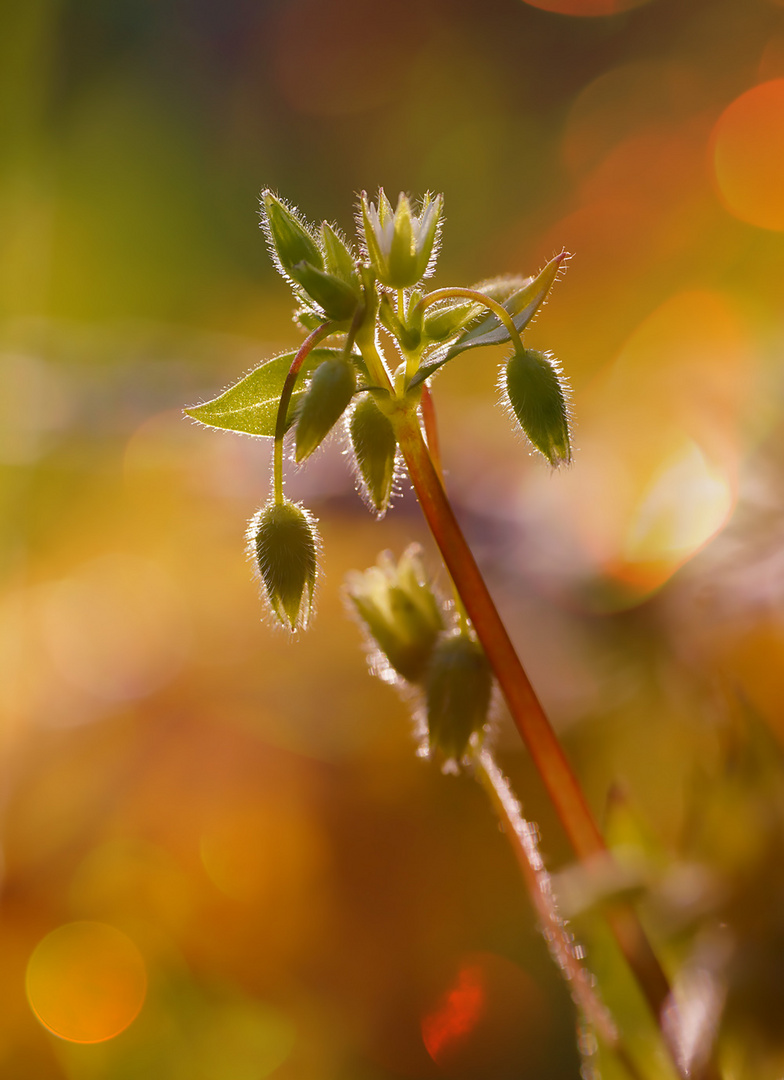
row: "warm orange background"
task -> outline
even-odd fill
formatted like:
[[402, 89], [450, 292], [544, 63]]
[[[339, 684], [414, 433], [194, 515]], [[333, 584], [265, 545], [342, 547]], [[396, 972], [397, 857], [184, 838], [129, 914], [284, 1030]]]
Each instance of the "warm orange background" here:
[[[351, 228], [355, 191], [443, 191], [447, 221], [436, 285], [466, 284], [503, 272], [532, 273], [564, 246], [576, 255], [528, 339], [558, 355], [574, 389], [576, 461], [558, 476], [531, 458], [496, 406], [499, 352], [468, 352], [434, 384], [450, 492], [537, 689], [560, 729], [600, 817], [617, 782], [669, 855], [682, 853], [698, 775], [716, 784], [730, 718], [741, 715], [784, 737], [784, 630], [782, 360], [784, 353], [784, 5], [773, 0], [531, 0], [402, 0], [378, 8], [358, 0], [23, 0], [0, 14], [0, 306], [0, 743], [4, 890], [0, 935], [0, 1075], [9, 1080], [134, 1080], [144, 1078], [327, 1080], [578, 1075], [572, 1008], [539, 938], [513, 863], [480, 792], [468, 778], [446, 778], [415, 756], [404, 704], [366, 673], [359, 632], [342, 611], [342, 576], [418, 539], [438, 567], [409, 494], [378, 525], [358, 500], [337, 439], [287, 483], [321, 520], [325, 567], [314, 630], [296, 644], [266, 625], [243, 545], [245, 524], [267, 495], [269, 446], [184, 422], [179, 407], [210, 397], [266, 357], [296, 343], [287, 289], [272, 271], [257, 224], [257, 192], [268, 184], [316, 218]], [[557, 866], [567, 850], [520, 744], [501, 716], [500, 755]], [[732, 849], [764, 894], [769, 858], [753, 847], [751, 825]], [[76, 925], [88, 977], [77, 976], [47, 935]], [[118, 943], [115, 959], [100, 952], [106, 933]]]

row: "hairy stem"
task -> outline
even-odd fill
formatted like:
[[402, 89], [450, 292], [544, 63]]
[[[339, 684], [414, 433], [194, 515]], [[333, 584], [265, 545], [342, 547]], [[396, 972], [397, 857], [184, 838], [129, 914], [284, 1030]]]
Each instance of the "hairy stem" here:
[[475, 776], [488, 795], [495, 811], [511, 844], [525, 884], [552, 955], [568, 985], [575, 1004], [599, 1037], [616, 1055], [634, 1080], [640, 1080], [640, 1073], [622, 1041], [610, 1013], [599, 996], [590, 973], [583, 963], [578, 948], [559, 914], [550, 879], [539, 851], [535, 827], [525, 820], [519, 803], [488, 749], [482, 749], [473, 759]]
[[505, 307], [493, 298], [478, 290], [469, 288], [457, 287], [440, 288], [429, 294], [419, 302], [418, 307], [423, 310], [427, 307], [439, 301], [454, 298], [463, 298], [471, 300], [483, 306], [492, 312], [505, 327], [515, 347], [521, 351], [523, 349], [521, 337], [512, 317]]
[[[498, 681], [514, 722], [526, 745], [577, 856], [588, 863], [596, 855], [605, 855], [607, 849], [583, 792], [524, 670], [457, 521], [422, 436], [417, 415], [413, 410], [401, 410], [394, 419], [399, 443], [410, 477], [426, 519]], [[655, 1015], [659, 1019], [670, 992], [668, 981], [633, 910], [620, 905], [607, 915], [615, 937]]]

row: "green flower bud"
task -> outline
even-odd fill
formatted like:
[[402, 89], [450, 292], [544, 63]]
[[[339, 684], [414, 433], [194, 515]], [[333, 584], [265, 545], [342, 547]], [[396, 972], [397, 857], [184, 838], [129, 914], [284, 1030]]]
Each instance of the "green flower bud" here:
[[425, 684], [427, 732], [430, 749], [440, 751], [447, 760], [461, 761], [472, 734], [482, 732], [486, 725], [490, 708], [493, 680], [491, 667], [479, 642], [463, 630], [441, 638], [437, 643], [429, 662]]
[[306, 627], [310, 617], [317, 573], [319, 542], [314, 519], [302, 506], [287, 500], [281, 503], [271, 502], [257, 512], [249, 525], [248, 534], [249, 549], [258, 568], [266, 597], [273, 615], [292, 632]]
[[347, 584], [347, 595], [366, 632], [378, 651], [374, 659], [374, 671], [388, 681], [393, 681], [396, 674], [411, 683], [417, 683], [423, 677], [438, 635], [443, 630], [444, 622], [441, 605], [424, 575], [418, 546], [414, 545], [408, 548], [396, 566], [388, 554], [382, 557], [379, 565], [351, 576]]
[[427, 310], [424, 320], [424, 336], [431, 341], [442, 341], [455, 334], [479, 315], [484, 314], [484, 309], [478, 304], [468, 301], [458, 301], [452, 300], [436, 305]]
[[295, 280], [293, 272], [294, 267], [301, 263], [307, 263], [319, 270], [323, 270], [324, 266], [323, 256], [310, 229], [295, 211], [282, 202], [269, 189], [262, 192], [262, 226], [265, 230], [271, 249], [274, 260], [283, 276]]
[[290, 271], [291, 278], [304, 289], [310, 298], [318, 304], [328, 318], [340, 322], [351, 319], [359, 303], [359, 293], [339, 277], [318, 269], [308, 262], [304, 261], [293, 266]]
[[350, 439], [364, 495], [369, 504], [379, 517], [385, 513], [389, 505], [393, 485], [397, 444], [391, 420], [378, 408], [371, 394], [358, 397], [351, 412], [348, 426]]
[[321, 228], [321, 237], [324, 254], [326, 270], [353, 288], [359, 297], [359, 277], [357, 272], [356, 261], [343, 239], [328, 222], [323, 222]]
[[356, 371], [351, 361], [343, 357], [327, 359], [315, 370], [300, 407], [296, 430], [295, 459], [299, 463], [309, 456], [319, 445], [346, 409], [356, 389]]
[[401, 192], [394, 212], [384, 192], [380, 188], [377, 206], [369, 202], [366, 193], [361, 194], [361, 222], [369, 261], [382, 284], [398, 289], [414, 286], [424, 277], [429, 275], [435, 267], [444, 197], [425, 195], [417, 215], [413, 213], [407, 196]]
[[552, 355], [528, 349], [514, 353], [508, 362], [502, 377], [502, 386], [516, 418], [533, 446], [543, 454], [553, 467], [571, 461], [569, 426], [568, 387]]
[[351, 319], [361, 299], [361, 290], [354, 260], [340, 237], [326, 222], [322, 224], [320, 237], [298, 214], [269, 191], [264, 191], [262, 199], [262, 223], [267, 235], [275, 263], [284, 277], [304, 291], [329, 319], [341, 322]]

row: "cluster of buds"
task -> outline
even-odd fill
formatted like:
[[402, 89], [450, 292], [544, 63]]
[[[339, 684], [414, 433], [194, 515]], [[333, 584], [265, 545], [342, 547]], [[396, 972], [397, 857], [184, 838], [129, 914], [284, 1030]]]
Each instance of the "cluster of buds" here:
[[406, 550], [397, 563], [386, 553], [375, 567], [349, 577], [346, 591], [349, 604], [360, 623], [368, 640], [371, 670], [385, 680], [396, 684], [419, 703], [424, 749], [449, 763], [461, 763], [472, 742], [480, 743], [488, 727], [493, 686], [492, 671], [481, 646], [469, 627], [455, 625], [454, 611], [436, 594], [423, 569], [419, 550], [415, 545]]
[[[270, 610], [277, 621], [290, 630], [304, 629], [310, 619], [317, 575], [319, 543], [313, 517], [304, 508], [283, 498], [281, 445], [287, 431], [293, 434], [293, 457], [298, 464], [308, 459], [334, 430], [343, 427], [360, 492], [371, 511], [380, 518], [390, 506], [402, 457], [399, 443], [420, 406], [426, 383], [446, 364], [469, 349], [511, 342], [513, 352], [502, 367], [501, 386], [507, 405], [533, 448], [553, 466], [570, 461], [568, 395], [556, 361], [548, 354], [526, 349], [520, 336], [555, 282], [564, 256], [557, 256], [534, 278], [504, 277], [467, 288], [426, 289], [425, 281], [434, 271], [442, 230], [443, 196], [426, 195], [418, 204], [402, 193], [394, 206], [381, 189], [375, 202], [362, 192], [356, 213], [357, 237], [354, 245], [330, 222], [313, 223], [268, 189], [261, 199], [261, 221], [275, 265], [291, 287], [298, 305], [297, 319], [311, 334], [299, 350], [267, 361], [214, 400], [187, 410], [191, 416], [209, 425], [275, 438], [274, 495], [250, 523], [249, 544]], [[421, 688], [427, 707], [430, 739], [459, 758], [469, 736], [483, 726], [490, 683], [483, 680], [484, 656], [469, 631], [450, 629], [442, 606], [418, 608], [421, 590], [411, 584], [416, 559], [407, 557], [392, 571], [378, 571], [364, 601], [355, 593], [353, 603], [395, 676]], [[454, 710], [454, 694], [465, 718], [460, 735], [445, 735], [436, 715]], [[380, 352], [378, 332], [382, 326], [394, 340], [398, 368], [389, 370]], [[470, 687], [458, 688], [458, 670], [473, 671]]]

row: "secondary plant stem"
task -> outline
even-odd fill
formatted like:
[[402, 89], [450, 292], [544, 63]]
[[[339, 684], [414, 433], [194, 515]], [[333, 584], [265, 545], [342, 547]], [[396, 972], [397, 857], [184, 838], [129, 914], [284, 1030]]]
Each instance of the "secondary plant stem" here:
[[465, 298], [483, 306], [492, 311], [507, 330], [515, 347], [521, 351], [523, 348], [520, 334], [509, 312], [497, 301], [479, 290], [459, 287], [449, 287], [433, 291], [420, 301], [418, 307], [423, 310], [427, 307], [439, 301], [454, 298]]
[[311, 332], [302, 344], [295, 356], [285, 380], [281, 393], [276, 420], [273, 455], [273, 486], [275, 502], [279, 504], [283, 502], [282, 462], [283, 440], [285, 436], [289, 405], [297, 377], [306, 358], [315, 345], [333, 332], [334, 326], [330, 321], [321, 325]]
[[558, 912], [550, 878], [539, 851], [534, 827], [523, 817], [521, 806], [488, 749], [482, 749], [473, 759], [476, 778], [486, 792], [511, 844], [528, 892], [553, 956], [564, 976], [576, 1005], [607, 1047], [611, 1048], [634, 1080], [640, 1080], [640, 1073], [622, 1041], [612, 1018], [596, 990], [589, 972], [580, 959], [573, 940]]

